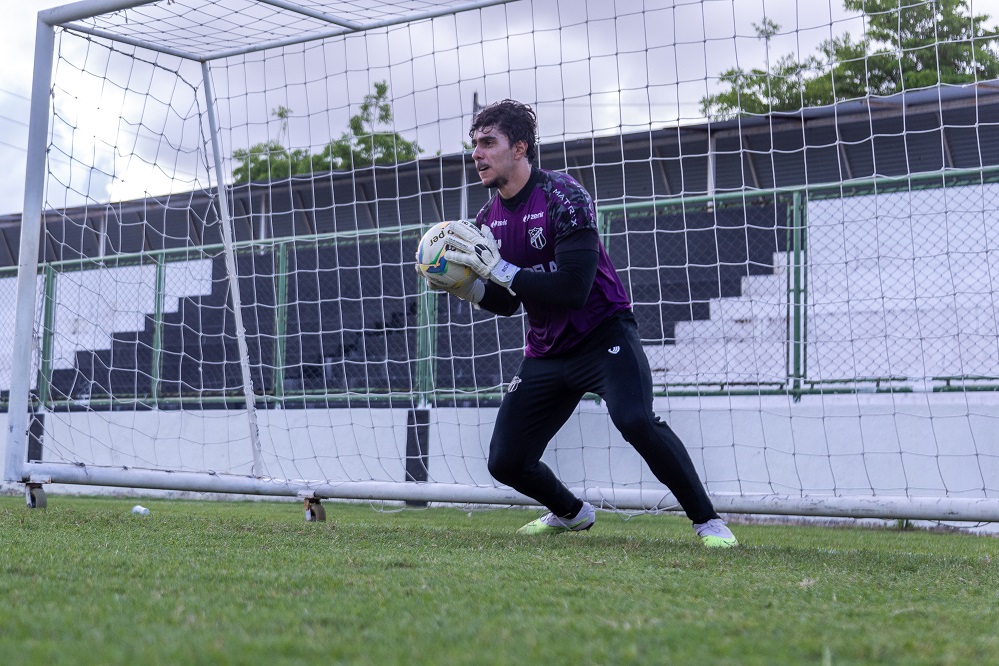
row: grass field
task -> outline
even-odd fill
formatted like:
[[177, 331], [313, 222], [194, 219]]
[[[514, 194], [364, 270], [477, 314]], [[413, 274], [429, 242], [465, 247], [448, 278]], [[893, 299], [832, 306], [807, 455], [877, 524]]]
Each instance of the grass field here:
[[513, 509], [466, 513], [455, 508], [379, 512], [368, 506], [327, 503], [329, 521], [305, 524], [300, 506], [291, 503], [142, 500], [151, 516], [131, 516], [132, 499], [53, 497], [45, 510], [28, 510], [21, 497], [0, 497], [0, 664], [548, 664], [999, 664], [999, 538], [867, 528], [734, 525], [743, 548], [714, 552], [699, 547], [687, 522], [679, 517], [600, 515], [592, 532], [537, 539], [514, 537], [514, 530], [537, 513]]

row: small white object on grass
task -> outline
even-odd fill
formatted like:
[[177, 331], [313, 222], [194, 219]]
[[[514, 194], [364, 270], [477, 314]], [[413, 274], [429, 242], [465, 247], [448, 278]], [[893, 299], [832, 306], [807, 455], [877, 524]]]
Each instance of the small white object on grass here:
[[140, 505], [137, 505], [132, 508], [132, 515], [149, 515], [150, 511], [149, 509]]

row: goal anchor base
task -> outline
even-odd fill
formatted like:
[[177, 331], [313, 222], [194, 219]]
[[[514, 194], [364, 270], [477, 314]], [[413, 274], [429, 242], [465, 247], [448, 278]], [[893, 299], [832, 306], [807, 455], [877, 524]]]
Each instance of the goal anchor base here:
[[326, 513], [325, 508], [321, 504], [320, 499], [316, 498], [307, 498], [304, 500], [305, 506], [305, 522], [326, 522]]
[[38, 508], [43, 509], [47, 507], [47, 498], [41, 483], [27, 483], [25, 486], [25, 497], [27, 507], [31, 509]]

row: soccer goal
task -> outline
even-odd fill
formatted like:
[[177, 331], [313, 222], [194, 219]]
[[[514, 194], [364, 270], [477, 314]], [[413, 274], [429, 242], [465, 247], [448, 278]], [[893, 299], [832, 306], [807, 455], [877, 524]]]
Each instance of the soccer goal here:
[[[961, 2], [954, 22], [937, 16], [934, 3], [883, 2], [865, 12], [822, 3], [801, 13], [740, 0], [582, 1], [86, 0], [39, 13], [18, 277], [0, 277], [0, 295], [17, 304], [0, 324], [13, 344], [0, 370], [8, 421], [4, 479], [24, 484], [29, 505], [45, 504], [44, 485], [53, 483], [302, 497], [315, 518], [323, 498], [514, 505], [533, 502], [492, 480], [485, 465], [496, 409], [520, 362], [526, 323], [521, 315], [503, 319], [427, 290], [413, 269], [413, 253], [423, 232], [442, 220], [472, 218], [488, 198], [469, 159], [467, 129], [478, 107], [509, 97], [533, 104], [539, 114], [540, 167], [569, 172], [593, 194], [603, 239], [629, 291], [657, 386], [655, 409], [682, 437], [718, 509], [722, 512], [999, 521], [999, 91], [996, 40]], [[675, 510], [675, 500], [617, 433], [597, 395], [587, 397], [551, 444], [544, 459], [570, 487], [604, 509]]]

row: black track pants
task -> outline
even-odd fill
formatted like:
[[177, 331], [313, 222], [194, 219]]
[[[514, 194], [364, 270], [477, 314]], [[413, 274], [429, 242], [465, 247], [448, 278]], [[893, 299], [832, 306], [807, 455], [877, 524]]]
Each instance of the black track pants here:
[[570, 416], [584, 394], [592, 391], [605, 401], [613, 424], [640, 454], [656, 477], [669, 488], [694, 523], [701, 523], [717, 516], [684, 446], [670, 427], [653, 413], [651, 371], [642, 347], [633, 315], [626, 311], [610, 318], [569, 354], [555, 358], [525, 358], [517, 376], [510, 383], [499, 410], [490, 446], [488, 469], [495, 479], [540, 502], [556, 515], [566, 515], [579, 505], [579, 501], [541, 460], [547, 445]]

